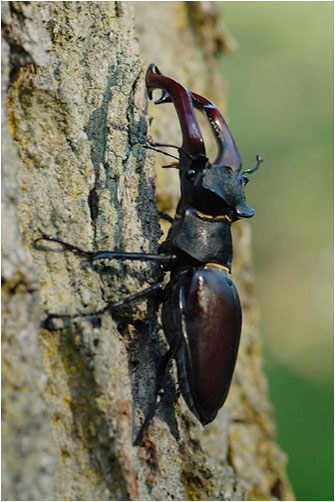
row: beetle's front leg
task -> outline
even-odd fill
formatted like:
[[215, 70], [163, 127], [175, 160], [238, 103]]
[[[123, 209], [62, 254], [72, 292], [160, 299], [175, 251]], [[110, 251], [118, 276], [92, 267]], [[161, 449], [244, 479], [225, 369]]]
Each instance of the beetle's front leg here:
[[102, 259], [106, 259], [129, 260], [150, 261], [154, 261], [162, 263], [167, 263], [177, 260], [177, 255], [165, 255], [150, 253], [139, 253], [107, 251], [103, 251], [93, 252], [84, 250], [76, 246], [56, 238], [49, 236], [43, 233], [42, 236], [34, 240], [35, 244], [40, 241], [44, 240], [61, 244], [64, 248], [69, 250], [77, 254], [87, 256], [91, 262], [93, 262]]
[[50, 236], [41, 232], [41, 237], [35, 238], [33, 242], [36, 247], [37, 242], [44, 241], [48, 241], [58, 243], [62, 245], [65, 248], [77, 254], [82, 255], [89, 257], [95, 254], [94, 252], [87, 251], [80, 248], [79, 247], [63, 241], [59, 239]]

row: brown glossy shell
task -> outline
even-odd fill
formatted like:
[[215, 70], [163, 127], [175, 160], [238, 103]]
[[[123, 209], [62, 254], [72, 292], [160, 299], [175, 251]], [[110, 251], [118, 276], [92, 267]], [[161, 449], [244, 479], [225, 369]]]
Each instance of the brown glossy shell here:
[[178, 281], [174, 281], [169, 301], [163, 305], [162, 319], [165, 333], [171, 346], [180, 343], [179, 349], [176, 356], [179, 380], [182, 393], [189, 407], [201, 422], [205, 425], [213, 420], [227, 397], [236, 361], [241, 331], [241, 310], [239, 298], [234, 284], [225, 270], [216, 266], [205, 266], [199, 269], [192, 269], [182, 275]]

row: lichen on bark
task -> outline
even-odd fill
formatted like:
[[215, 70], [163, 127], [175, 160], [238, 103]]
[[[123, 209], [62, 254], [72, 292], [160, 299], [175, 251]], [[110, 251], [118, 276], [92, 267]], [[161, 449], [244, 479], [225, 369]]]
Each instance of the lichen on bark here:
[[[91, 2], [3, 2], [3, 94], [6, 103], [3, 119], [3, 381], [3, 500], [202, 500], [286, 499], [291, 495], [284, 471], [285, 459], [275, 442], [273, 417], [262, 370], [257, 330], [257, 311], [250, 268], [250, 229], [242, 224], [236, 231], [237, 248], [235, 266], [245, 314], [245, 327], [236, 375], [229, 400], [216, 421], [204, 431], [174, 391], [174, 377], [168, 377], [168, 393], [150, 427], [144, 447], [134, 448], [131, 441], [152, 399], [156, 369], [166, 346], [153, 299], [144, 300], [103, 316], [49, 321], [45, 312], [74, 313], [92, 311], [152, 284], [160, 274], [158, 267], [147, 263], [116, 263], [93, 268], [83, 258], [50, 243], [34, 244], [41, 231], [88, 250], [103, 249], [154, 252], [161, 233], [155, 199], [154, 155], [143, 147], [149, 126], [144, 81], [145, 64], [156, 57], [154, 46], [163, 43], [153, 23], [165, 8], [165, 25], [171, 36], [172, 53], [166, 50], [156, 62], [170, 75], [182, 79], [191, 66], [194, 77], [184, 83], [203, 93], [211, 84], [200, 77], [208, 62], [200, 50], [187, 7], [181, 2], [156, 5], [153, 13], [149, 3]], [[180, 57], [180, 70], [174, 71], [173, 62], [179, 47], [173, 42], [176, 30], [189, 47], [188, 55]], [[175, 139], [163, 117], [153, 129], [167, 141]], [[136, 38], [138, 35], [141, 49], [140, 58]]]

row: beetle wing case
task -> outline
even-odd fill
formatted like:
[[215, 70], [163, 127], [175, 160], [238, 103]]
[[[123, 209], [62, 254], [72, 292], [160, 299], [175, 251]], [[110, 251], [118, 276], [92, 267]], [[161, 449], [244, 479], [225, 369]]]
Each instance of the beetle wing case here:
[[169, 343], [172, 347], [179, 343], [176, 358], [180, 385], [183, 396], [189, 407], [203, 425], [213, 421], [227, 396], [233, 373], [237, 356], [241, 329], [241, 307], [237, 291], [226, 271], [216, 266], [205, 265], [200, 268], [193, 268], [183, 272], [168, 285], [169, 292], [163, 305], [162, 314], [163, 327]]

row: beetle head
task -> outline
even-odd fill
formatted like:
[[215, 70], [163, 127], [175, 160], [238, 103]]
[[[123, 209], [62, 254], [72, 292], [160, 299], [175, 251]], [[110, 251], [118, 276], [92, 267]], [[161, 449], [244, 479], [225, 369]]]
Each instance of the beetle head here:
[[[178, 207], [179, 213], [191, 206], [203, 213], [212, 216], [226, 215], [233, 221], [240, 218], [248, 218], [254, 216], [254, 210], [245, 203], [244, 188], [249, 179], [240, 173], [242, 164], [239, 152], [229, 128], [221, 112], [212, 102], [200, 95], [193, 93], [174, 80], [164, 76], [155, 65], [151, 64], [147, 70], [146, 82], [149, 95], [151, 99], [153, 89], [162, 89], [162, 96], [154, 103], [159, 104], [173, 102], [178, 115], [183, 137], [183, 144], [179, 150], [180, 156], [179, 165], [182, 197]], [[206, 154], [204, 143], [194, 110], [195, 107], [204, 113], [207, 117], [218, 144], [218, 153], [214, 162], [210, 163]], [[258, 169], [260, 163], [263, 159], [259, 155], [256, 167], [245, 172], [251, 173]]]
[[244, 193], [244, 188], [249, 180], [243, 175], [229, 167], [210, 163], [206, 156], [199, 156], [191, 162], [190, 161], [188, 168], [183, 170], [180, 174], [182, 195], [185, 207], [191, 206], [203, 213], [214, 217], [217, 216], [227, 215], [232, 221], [242, 218], [248, 218], [254, 216], [254, 210], [246, 204]]

